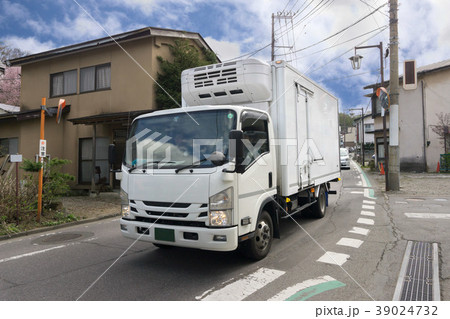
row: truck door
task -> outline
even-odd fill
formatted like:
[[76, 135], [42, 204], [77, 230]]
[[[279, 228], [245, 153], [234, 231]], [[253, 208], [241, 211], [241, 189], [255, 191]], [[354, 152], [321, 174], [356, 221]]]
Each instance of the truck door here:
[[[275, 178], [273, 153], [269, 146], [269, 127], [268, 118], [265, 114], [251, 111], [245, 111], [241, 117], [241, 128], [243, 132], [244, 152], [244, 158], [245, 172], [238, 175], [238, 193], [239, 199], [238, 201], [240, 216], [239, 218], [250, 217], [256, 222], [258, 212], [263, 201], [269, 197], [269, 192], [275, 188], [276, 182]], [[240, 234], [249, 232], [250, 228], [241, 227]]]
[[297, 105], [296, 105], [297, 141], [297, 163], [296, 161], [299, 183], [302, 188], [310, 184], [310, 164], [311, 166], [309, 151], [309, 130], [308, 123], [309, 125], [308, 116], [308, 91], [300, 85], [301, 84], [296, 83], [297, 98], [296, 101]]

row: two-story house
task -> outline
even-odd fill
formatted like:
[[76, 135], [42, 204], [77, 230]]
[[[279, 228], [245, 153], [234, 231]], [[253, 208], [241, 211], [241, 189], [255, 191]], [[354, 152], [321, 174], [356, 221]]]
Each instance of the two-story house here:
[[[403, 89], [403, 75], [399, 79], [399, 129], [400, 171], [414, 171], [418, 172], [435, 171], [441, 155], [445, 150], [442, 138], [433, 130], [439, 123], [439, 114], [450, 114], [450, 59], [441, 62], [417, 68], [417, 88], [410, 90]], [[369, 95], [372, 100], [372, 113], [375, 121], [374, 126], [374, 136], [377, 161], [384, 162], [384, 152], [383, 119], [381, 115], [381, 103], [374, 93], [379, 85], [370, 85], [364, 89], [372, 89], [373, 93]], [[386, 125], [387, 143], [389, 146], [389, 113], [386, 112]], [[389, 80], [384, 84], [388, 88]]]
[[34, 160], [37, 156], [40, 136], [40, 110], [41, 98], [46, 97], [47, 108], [55, 110], [60, 99], [66, 99], [66, 104], [61, 121], [58, 125], [54, 117], [46, 116], [45, 129], [45, 138], [47, 142], [47, 156], [69, 159], [71, 163], [64, 170], [76, 177], [76, 187], [88, 188], [93, 181], [103, 180], [106, 184], [110, 182], [110, 168], [108, 164], [108, 146], [113, 142], [119, 151], [114, 168], [120, 168], [121, 156], [125, 146], [128, 128], [133, 118], [139, 115], [155, 109], [155, 82], [159, 68], [158, 55], [166, 60], [172, 60], [169, 45], [173, 45], [177, 39], [185, 39], [200, 52], [204, 49], [212, 50], [199, 33], [147, 27], [137, 30], [56, 49], [11, 60], [11, 66], [21, 66], [21, 83], [20, 112], [0, 115], [0, 139], [17, 141], [18, 151], [25, 158]]

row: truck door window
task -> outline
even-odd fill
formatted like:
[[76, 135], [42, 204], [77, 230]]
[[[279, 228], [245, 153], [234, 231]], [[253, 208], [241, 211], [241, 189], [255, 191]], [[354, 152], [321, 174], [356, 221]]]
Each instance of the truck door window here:
[[261, 156], [269, 151], [269, 139], [267, 117], [258, 113], [252, 114], [247, 113], [242, 116], [242, 129], [243, 133], [244, 153], [244, 165], [251, 165], [255, 161]]

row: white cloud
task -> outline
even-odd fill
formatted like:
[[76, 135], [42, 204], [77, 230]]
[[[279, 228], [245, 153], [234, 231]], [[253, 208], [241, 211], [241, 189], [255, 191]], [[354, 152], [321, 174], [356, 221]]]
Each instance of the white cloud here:
[[214, 52], [218, 55], [221, 61], [224, 61], [232, 59], [237, 57], [241, 55], [240, 51], [240, 47], [239, 43], [227, 41], [220, 41], [215, 39], [211, 37], [206, 37], [205, 40], [210, 46]]
[[21, 50], [32, 54], [50, 50], [56, 47], [52, 41], [47, 41], [43, 42], [39, 41], [36, 37], [28, 37], [24, 38], [15, 36], [10, 36], [3, 39], [3, 40], [7, 45]]

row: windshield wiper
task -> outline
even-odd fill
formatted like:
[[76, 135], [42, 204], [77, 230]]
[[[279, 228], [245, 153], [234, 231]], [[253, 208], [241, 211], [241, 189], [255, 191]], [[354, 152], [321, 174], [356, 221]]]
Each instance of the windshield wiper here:
[[200, 160], [189, 165], [187, 165], [183, 167], [179, 168], [175, 170], [175, 173], [178, 173], [183, 170], [186, 169], [194, 167], [208, 160], [208, 158], [204, 158]]
[[150, 164], [154, 165], [155, 164], [159, 164], [161, 163], [162, 165], [167, 164], [173, 164], [176, 162], [172, 161], [149, 161], [140, 165], [137, 165], [132, 167], [127, 171], [130, 173], [136, 169], [141, 168]]

